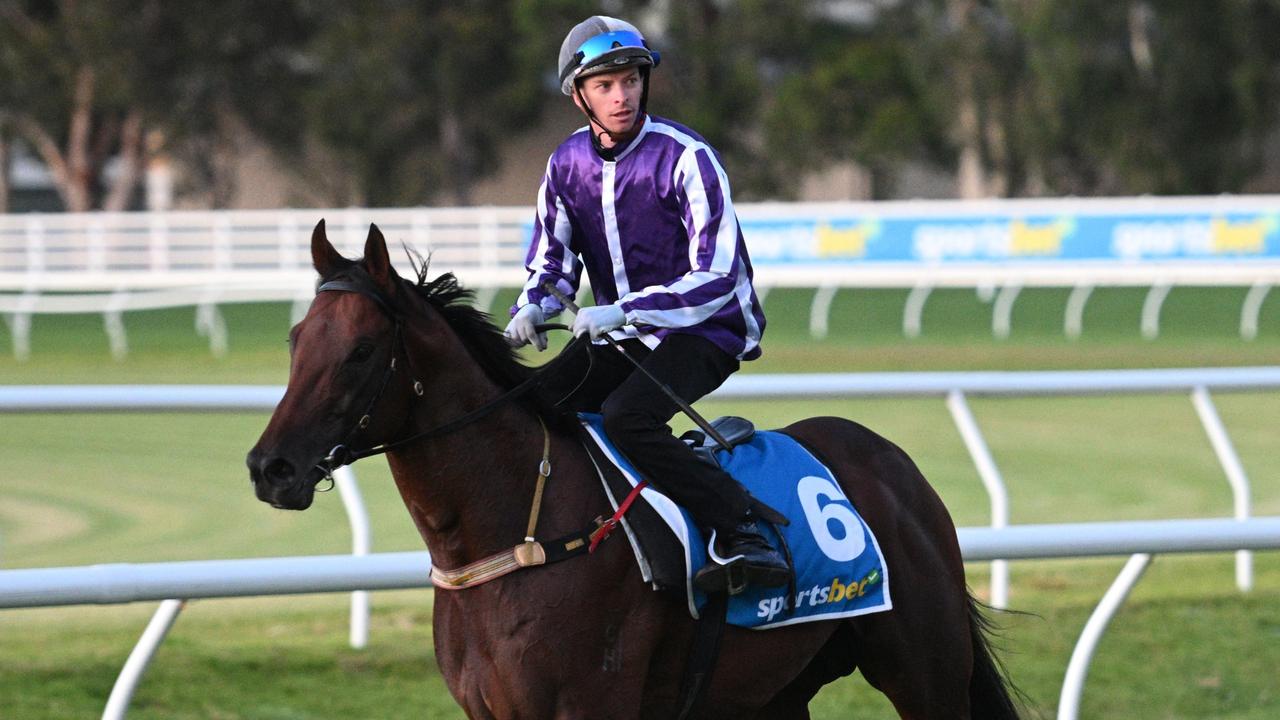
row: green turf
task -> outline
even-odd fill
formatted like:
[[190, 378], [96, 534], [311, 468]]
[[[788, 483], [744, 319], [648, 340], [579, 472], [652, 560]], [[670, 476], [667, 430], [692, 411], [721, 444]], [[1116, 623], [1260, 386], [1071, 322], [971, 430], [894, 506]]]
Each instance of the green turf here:
[[[325, 495], [306, 513], [275, 511], [253, 499], [242, 458], [266, 422], [266, 413], [186, 414], [42, 414], [0, 415], [6, 470], [0, 481], [0, 567], [17, 567], [344, 552], [351, 541], [338, 497]], [[902, 291], [846, 291], [835, 299], [828, 339], [808, 338], [809, 291], [775, 291], [767, 297], [770, 320], [763, 361], [746, 365], [746, 372], [1164, 367], [1280, 364], [1280, 314], [1272, 297], [1263, 309], [1260, 336], [1250, 343], [1237, 336], [1242, 290], [1177, 289], [1165, 304], [1160, 338], [1147, 342], [1138, 335], [1142, 290], [1098, 290], [1089, 301], [1082, 339], [1070, 342], [1060, 333], [1066, 291], [1024, 290], [1016, 306], [1009, 340], [990, 337], [991, 305], [972, 291], [936, 291], [928, 300], [920, 339], [901, 337]], [[194, 602], [180, 619], [140, 687], [130, 718], [461, 718], [439, 678], [431, 651], [430, 592], [375, 593], [371, 648], [361, 652], [346, 648], [346, 598], [340, 595]], [[1169, 395], [1074, 398], [974, 398], [970, 402], [1008, 486], [1014, 523], [1229, 516], [1231, 492], [1187, 396]], [[1259, 553], [1255, 592], [1243, 597], [1234, 590], [1230, 555], [1158, 557], [1102, 641], [1086, 687], [1082, 717], [1266, 719], [1280, 715], [1275, 669], [1280, 666], [1280, 555]], [[127, 314], [131, 353], [121, 362], [111, 358], [99, 317], [35, 317], [30, 361], [14, 362], [7, 327], [0, 325], [0, 383], [283, 383], [287, 375], [287, 305], [245, 305], [224, 307], [231, 352], [215, 359], [195, 329], [191, 309]], [[152, 607], [143, 605], [0, 611], [0, 719], [91, 717], [99, 713], [116, 674]], [[1065, 665], [1084, 620], [1122, 563], [1121, 559], [1013, 563], [1012, 603], [1031, 615], [1003, 616], [1007, 664], [1042, 717], [1053, 717]], [[988, 500], [943, 402], [937, 399], [701, 402], [704, 414], [743, 413], [772, 428], [809, 415], [831, 414], [854, 418], [893, 439], [915, 458], [962, 526], [989, 522]], [[1214, 395], [1253, 486], [1254, 513], [1280, 515], [1280, 456], [1275, 452], [1280, 392]], [[374, 523], [375, 551], [422, 548], [382, 461], [367, 461], [356, 467]], [[884, 699], [856, 678], [826, 688], [814, 703], [814, 718], [894, 718]], [[968, 566], [973, 587], [985, 593], [986, 566]]]

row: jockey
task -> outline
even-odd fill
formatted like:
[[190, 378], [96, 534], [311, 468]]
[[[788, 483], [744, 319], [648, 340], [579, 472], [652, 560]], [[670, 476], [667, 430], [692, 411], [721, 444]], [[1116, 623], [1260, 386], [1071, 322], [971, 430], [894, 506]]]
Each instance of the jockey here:
[[[742, 566], [747, 582], [767, 586], [786, 585], [791, 574], [784, 558], [761, 534], [752, 496], [724, 471], [700, 462], [666, 425], [679, 408], [623, 357], [603, 344], [606, 333], [689, 404], [717, 388], [743, 361], [758, 358], [765, 317], [752, 284], [752, 269], [719, 156], [697, 133], [674, 122], [645, 114], [650, 72], [661, 60], [633, 25], [615, 18], [594, 16], [575, 26], [561, 44], [558, 68], [561, 88], [587, 117], [588, 126], [575, 132], [552, 153], [536, 199], [537, 215], [526, 260], [529, 277], [513, 308], [505, 334], [515, 347], [531, 343], [543, 351], [547, 340], [534, 327], [564, 307], [542, 288], [548, 280], [569, 298], [577, 292], [582, 269], [587, 271], [596, 305], [580, 310], [573, 323], [574, 336], [588, 335], [595, 343], [551, 383], [565, 383], [549, 390], [568, 409], [601, 413], [606, 433], [652, 484], [688, 510], [699, 525], [714, 532], [719, 554]], [[710, 563], [696, 580], [706, 590], [724, 589], [725, 566]]]

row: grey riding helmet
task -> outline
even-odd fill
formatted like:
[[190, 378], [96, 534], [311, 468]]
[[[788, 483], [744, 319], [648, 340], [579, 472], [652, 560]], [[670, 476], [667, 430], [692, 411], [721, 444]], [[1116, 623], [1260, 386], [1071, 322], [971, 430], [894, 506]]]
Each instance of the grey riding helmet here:
[[565, 38], [560, 49], [558, 66], [562, 93], [572, 96], [575, 80], [599, 73], [612, 71], [635, 65], [655, 67], [660, 63], [660, 54], [649, 49], [644, 38], [637, 28], [628, 22], [611, 17], [598, 15], [591, 17], [575, 26]]

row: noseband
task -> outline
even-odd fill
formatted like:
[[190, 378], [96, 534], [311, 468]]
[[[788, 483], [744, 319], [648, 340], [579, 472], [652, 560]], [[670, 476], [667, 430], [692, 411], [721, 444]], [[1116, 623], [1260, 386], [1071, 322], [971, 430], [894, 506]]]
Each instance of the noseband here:
[[[383, 454], [421, 440], [448, 434], [486, 416], [507, 402], [525, 394], [541, 382], [541, 373], [536, 373], [496, 398], [460, 417], [433, 428], [396, 441], [373, 446], [360, 450], [353, 450], [348, 446], [354, 436], [370, 424], [373, 412], [397, 368], [397, 356], [403, 354], [411, 376], [413, 393], [418, 397], [424, 396], [423, 383], [416, 378], [403, 336], [404, 318], [388, 298], [376, 288], [368, 284], [345, 280], [331, 280], [322, 283], [317, 289], [317, 294], [328, 291], [356, 293], [372, 300], [394, 324], [394, 332], [391, 359], [375, 393], [368, 402], [357, 423], [317, 466], [324, 471], [329, 484], [321, 493], [333, 488], [333, 473], [337, 468], [367, 457]], [[544, 368], [555, 365], [558, 358], [548, 363]]]

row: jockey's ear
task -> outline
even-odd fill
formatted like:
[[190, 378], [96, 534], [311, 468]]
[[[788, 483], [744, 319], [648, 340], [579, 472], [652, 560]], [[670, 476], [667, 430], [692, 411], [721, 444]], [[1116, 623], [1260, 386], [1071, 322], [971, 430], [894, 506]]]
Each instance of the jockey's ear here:
[[384, 236], [375, 224], [371, 224], [366, 242], [363, 261], [365, 268], [376, 284], [385, 289], [390, 286], [395, 275], [395, 271], [390, 261]]
[[327, 277], [351, 264], [349, 260], [341, 256], [327, 239], [325, 220], [321, 219], [313, 231], [311, 243], [311, 253], [314, 268], [322, 278]]

